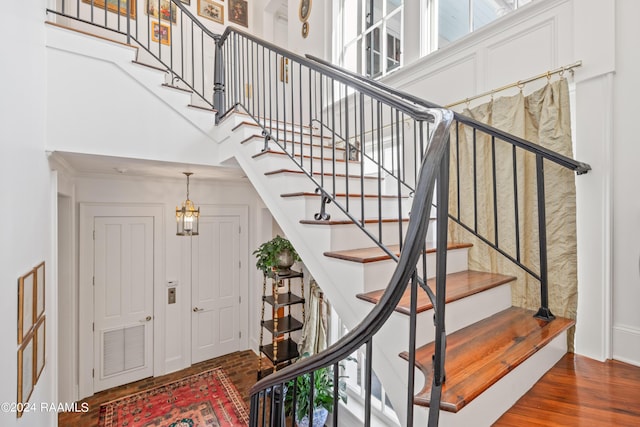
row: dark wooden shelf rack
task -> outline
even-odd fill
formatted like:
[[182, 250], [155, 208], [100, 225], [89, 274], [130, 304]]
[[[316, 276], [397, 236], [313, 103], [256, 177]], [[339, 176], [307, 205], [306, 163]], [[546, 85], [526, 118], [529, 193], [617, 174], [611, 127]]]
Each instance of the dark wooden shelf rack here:
[[[304, 295], [303, 272], [292, 271], [287, 274], [281, 274], [275, 273], [271, 276], [265, 275], [263, 281], [263, 290], [261, 316], [260, 349], [258, 372], [258, 379], [292, 363], [299, 356], [296, 343], [291, 337], [289, 333], [303, 329], [303, 322], [295, 318], [291, 313], [291, 306], [301, 305], [303, 319], [305, 315], [305, 299], [291, 292], [292, 280], [300, 280], [300, 294]], [[273, 314], [272, 320], [265, 320], [265, 305], [271, 305]], [[264, 330], [272, 334], [271, 344], [263, 345]], [[263, 355], [271, 362], [272, 367], [263, 367]], [[271, 283], [271, 294], [267, 294], [267, 283]], [[283, 286], [288, 292], [282, 293], [277, 292]], [[286, 307], [287, 314], [284, 313]]]

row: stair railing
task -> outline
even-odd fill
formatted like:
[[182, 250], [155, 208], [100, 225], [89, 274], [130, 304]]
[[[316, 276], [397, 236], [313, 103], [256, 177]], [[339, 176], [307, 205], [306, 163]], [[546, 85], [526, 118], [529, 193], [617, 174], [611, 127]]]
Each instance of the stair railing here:
[[[219, 121], [241, 110], [261, 131], [248, 139], [261, 138], [264, 142], [262, 153], [277, 153], [285, 155], [313, 182], [320, 197], [320, 208], [314, 219], [318, 221], [332, 222], [325, 209], [327, 203], [335, 204], [351, 224], [355, 224], [397, 262], [398, 266], [381, 300], [364, 320], [345, 337], [325, 352], [299, 362], [261, 380], [252, 390], [252, 425], [282, 425], [284, 416], [281, 399], [287, 384], [296, 378], [332, 366], [336, 379], [334, 383], [334, 425], [337, 425], [338, 404], [337, 379], [340, 362], [363, 345], [367, 345], [366, 376], [371, 377], [371, 350], [373, 336], [391, 314], [410, 281], [416, 294], [418, 285], [426, 290], [434, 305], [437, 342], [434, 364], [435, 369], [430, 425], [437, 425], [439, 412], [439, 392], [444, 381], [444, 307], [447, 237], [447, 227], [437, 227], [436, 293], [425, 284], [426, 270], [425, 242], [430, 220], [431, 199], [438, 170], [438, 196], [441, 203], [448, 203], [448, 168], [440, 165], [448, 159], [448, 132], [451, 114], [448, 110], [425, 108], [353, 78], [236, 29], [228, 28], [219, 39], [216, 63], [225, 65], [217, 74]], [[413, 425], [414, 368], [415, 346], [409, 352], [406, 425]], [[365, 397], [365, 426], [370, 422], [371, 389]], [[409, 341], [415, 343], [416, 319], [412, 315]], [[400, 259], [389, 244], [392, 240], [399, 243]], [[440, 223], [446, 223], [446, 211], [440, 211]], [[388, 224], [396, 229], [389, 233]], [[372, 189], [367, 180], [375, 183]]]
[[105, 30], [112, 34], [118, 34], [123, 42], [136, 45], [144, 50], [159, 63], [160, 68], [166, 70], [168, 77], [166, 85], [193, 92], [202, 99], [207, 107], [214, 108], [215, 55], [218, 36], [211, 31], [179, 0], [58, 0], [56, 7], [47, 9], [47, 13], [56, 16], [56, 23], [76, 27], [75, 22], [95, 27], [97, 32]]
[[[590, 165], [573, 159], [526, 140], [480, 122], [462, 114], [455, 112], [452, 126], [455, 136], [452, 148], [456, 154], [455, 174], [457, 186], [454, 192], [457, 196], [455, 212], [448, 212], [449, 218], [474, 235], [524, 271], [540, 283], [540, 295], [541, 305], [534, 317], [549, 321], [555, 318], [549, 307], [549, 284], [548, 276], [545, 177], [544, 166], [547, 161], [574, 172], [578, 175], [584, 174], [591, 170]], [[536, 208], [539, 259], [526, 261], [522, 254], [520, 232], [520, 218], [523, 208], [518, 205], [519, 195], [523, 193], [522, 186], [518, 179], [518, 154], [524, 152], [536, 157], [536, 194], [534, 204]], [[513, 167], [512, 182], [514, 206], [513, 225], [515, 241], [510, 245], [500, 244], [499, 231], [501, 222], [498, 217], [498, 198], [496, 168], [497, 160], [496, 147], [500, 143], [510, 146], [510, 158], [500, 160], [511, 162]], [[477, 200], [478, 187], [477, 172], [479, 162], [476, 151], [484, 138], [491, 145], [491, 159], [482, 159], [485, 165], [490, 162], [488, 167], [492, 177], [493, 219], [493, 235], [488, 235], [480, 230], [478, 224], [482, 214], [478, 211]], [[460, 128], [463, 124], [472, 130], [473, 160], [473, 222], [465, 221], [461, 215], [461, 198], [460, 179], [463, 174], [460, 165]], [[438, 106], [415, 96], [388, 86], [380, 82], [349, 71], [314, 56], [307, 55], [308, 58], [343, 74], [415, 104], [428, 108], [438, 108]], [[513, 246], [511, 251], [505, 246]]]

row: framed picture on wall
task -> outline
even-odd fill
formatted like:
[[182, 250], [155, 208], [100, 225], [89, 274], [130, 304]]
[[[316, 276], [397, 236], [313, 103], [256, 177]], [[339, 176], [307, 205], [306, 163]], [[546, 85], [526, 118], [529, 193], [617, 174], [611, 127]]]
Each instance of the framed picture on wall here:
[[22, 404], [27, 403], [34, 389], [35, 379], [34, 375], [35, 371], [34, 361], [34, 343], [33, 334], [29, 334], [18, 350], [18, 372], [17, 409], [17, 417], [20, 418], [26, 405], [19, 405]]
[[160, 23], [156, 21], [152, 21], [152, 29], [151, 33], [152, 37], [152, 41], [157, 43], [158, 42], [165, 45], [170, 45], [171, 41], [170, 40], [170, 26]]
[[171, 20], [171, 22], [175, 24], [177, 21], [177, 6], [169, 0], [145, 0], [145, 10], [147, 14], [157, 19], [159, 18], [162, 20], [167, 21]]
[[[118, 13], [122, 16], [127, 16], [127, 8], [130, 7], [130, 15], [132, 19], [136, 19], [136, 8], [137, 0], [82, 0], [83, 3], [91, 5], [98, 8], [105, 9], [105, 1], [106, 3], [106, 9], [111, 12]], [[130, 6], [127, 5], [130, 1]]]
[[34, 377], [34, 383], [38, 383], [37, 382], [43, 370], [45, 365], [46, 335], [46, 316], [42, 316], [36, 325], [34, 331], [34, 343], [35, 347], [34, 352], [34, 364], [35, 362], [34, 370], [35, 368]]
[[220, 24], [224, 24], [224, 6], [220, 4], [214, 2], [210, 0], [198, 0], [198, 15], [204, 17]]
[[35, 319], [39, 318], [44, 314], [45, 304], [45, 263], [44, 261], [35, 267], [35, 281], [36, 285], [35, 296]]
[[243, 26], [248, 28], [248, 4], [246, 0], [229, 0], [229, 21]]
[[18, 344], [20, 344], [24, 341], [31, 330], [35, 322], [35, 303], [34, 299], [36, 290], [35, 289], [35, 269], [19, 278], [18, 283]]

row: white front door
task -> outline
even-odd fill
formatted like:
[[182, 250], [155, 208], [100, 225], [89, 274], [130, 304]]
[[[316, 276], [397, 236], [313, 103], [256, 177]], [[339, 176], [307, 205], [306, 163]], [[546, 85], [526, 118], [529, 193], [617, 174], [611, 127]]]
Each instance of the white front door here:
[[142, 379], [153, 375], [153, 318], [154, 248], [154, 217], [121, 217], [94, 217], [94, 392]]
[[192, 246], [192, 364], [229, 353], [240, 349], [240, 318], [239, 314], [240, 304], [240, 216], [201, 216], [199, 236], [191, 238]]

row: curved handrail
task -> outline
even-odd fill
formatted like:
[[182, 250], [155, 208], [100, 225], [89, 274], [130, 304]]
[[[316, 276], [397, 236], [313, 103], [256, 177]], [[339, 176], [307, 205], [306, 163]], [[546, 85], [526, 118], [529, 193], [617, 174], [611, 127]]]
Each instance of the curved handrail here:
[[[498, 137], [518, 147], [529, 151], [566, 168], [574, 171], [579, 175], [587, 173], [592, 168], [589, 164], [581, 162], [560, 154], [541, 146], [483, 123], [457, 112], [453, 112], [455, 120], [474, 127], [489, 135]], [[385, 91], [408, 101], [427, 108], [443, 108], [435, 104], [424, 100], [406, 92], [396, 89], [378, 81], [374, 80], [332, 64], [329, 62], [311, 55], [306, 54], [307, 58], [350, 77], [366, 83], [378, 89]]]
[[339, 362], [365, 343], [381, 328], [394, 311], [406, 288], [407, 283], [414, 273], [416, 265], [421, 254], [429, 224], [429, 216], [425, 214], [430, 210], [435, 181], [442, 161], [448, 148], [449, 129], [453, 119], [452, 111], [442, 109], [431, 109], [430, 112], [436, 119], [432, 142], [429, 146], [421, 164], [419, 177], [412, 209], [414, 213], [411, 218], [404, 247], [395, 270], [380, 301], [364, 319], [345, 336], [322, 352], [277, 371], [261, 380], [250, 389], [250, 393], [253, 397], [259, 392], [284, 383], [301, 375]]

